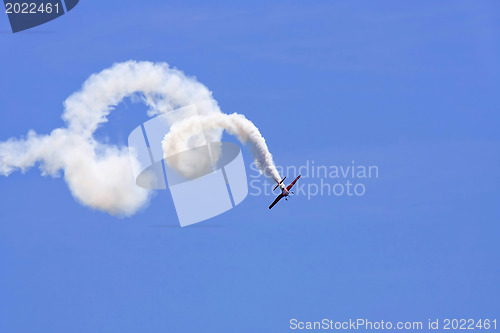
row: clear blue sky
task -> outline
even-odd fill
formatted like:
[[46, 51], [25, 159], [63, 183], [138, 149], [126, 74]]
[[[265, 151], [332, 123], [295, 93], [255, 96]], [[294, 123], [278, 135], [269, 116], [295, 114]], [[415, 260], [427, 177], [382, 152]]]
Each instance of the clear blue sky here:
[[[322, 165], [349, 165], [353, 162], [379, 166], [379, 178], [366, 181], [366, 194], [361, 197], [318, 196], [309, 200], [301, 195], [268, 211], [271, 196], [250, 196], [237, 208], [193, 227], [180, 228], [169, 192], [158, 192], [147, 208], [131, 218], [118, 218], [88, 209], [75, 201], [63, 180], [40, 176], [38, 168], [0, 178], [0, 329], [1, 333], [45, 332], [288, 332], [290, 319], [308, 320], [360, 318], [427, 322], [427, 318], [499, 318], [500, 206], [500, 3], [496, 1], [347, 1], [219, 2], [215, 4], [199, 1], [107, 1], [83, 0], [70, 13], [40, 27], [12, 35], [6, 15], [0, 15], [0, 141], [26, 134], [30, 128], [44, 134], [62, 125], [62, 103], [91, 74], [122, 60], [164, 61], [196, 77], [212, 90], [224, 113], [241, 112], [260, 127], [278, 164], [300, 166], [309, 160]], [[131, 130], [147, 119], [144, 106], [125, 101], [98, 132], [99, 137], [124, 145]], [[319, 183], [319, 179], [303, 179], [302, 184]], [[252, 159], [244, 153], [247, 166]]]

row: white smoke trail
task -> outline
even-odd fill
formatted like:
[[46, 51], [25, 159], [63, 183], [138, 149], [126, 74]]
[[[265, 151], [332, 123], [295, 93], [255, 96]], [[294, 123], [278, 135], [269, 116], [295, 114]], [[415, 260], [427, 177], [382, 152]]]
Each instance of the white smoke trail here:
[[[57, 177], [61, 170], [72, 193], [78, 201], [87, 206], [117, 215], [131, 215], [148, 202], [149, 192], [135, 185], [131, 169], [128, 148], [98, 142], [92, 137], [98, 126], [107, 121], [107, 116], [115, 105], [119, 104], [123, 98], [139, 93], [150, 109], [148, 113], [152, 115], [169, 111], [177, 107], [194, 104], [201, 115], [221, 112], [211, 93], [204, 85], [163, 63], [139, 62], [130, 61], [114, 65], [110, 68], [89, 77], [85, 82], [81, 90], [71, 95], [64, 103], [65, 109], [62, 116], [68, 127], [55, 129], [48, 135], [37, 135], [34, 131], [30, 131], [26, 138], [12, 139], [0, 143], [0, 175], [8, 176], [12, 171], [19, 170], [24, 171], [38, 163], [43, 175]], [[221, 129], [204, 133], [213, 141], [219, 141], [222, 133]]]
[[[220, 142], [223, 127], [244, 142], [248, 141], [252, 143], [255, 155], [265, 174], [275, 179], [279, 178], [264, 140], [255, 126], [244, 117], [235, 115], [222, 115], [217, 103], [212, 94], [205, 86], [178, 70], [170, 68], [166, 63], [158, 63], [130, 61], [116, 64], [111, 67], [89, 77], [84, 83], [81, 90], [68, 97], [64, 104], [65, 109], [62, 117], [68, 125], [64, 128], [57, 128], [47, 135], [37, 135], [34, 131], [30, 131], [26, 138], [8, 140], [0, 143], [0, 175], [6, 176], [17, 170], [24, 171], [38, 164], [42, 174], [57, 177], [62, 172], [71, 192], [76, 199], [84, 205], [116, 215], [132, 215], [147, 204], [150, 195], [149, 191], [136, 186], [132, 174], [127, 146], [123, 147], [98, 142], [93, 135], [100, 125], [107, 122], [107, 115], [126, 97], [139, 94], [145, 104], [149, 106], [148, 114], [152, 116], [191, 104], [195, 105], [201, 118], [207, 117], [204, 126], [206, 139], [211, 142]], [[211, 121], [210, 114], [222, 117], [217, 121]]]
[[264, 175], [271, 178], [276, 181], [281, 181], [280, 176], [276, 168], [264, 138], [257, 127], [243, 115], [235, 113], [231, 114], [213, 113], [202, 116], [189, 118], [176, 123], [171, 127], [170, 132], [165, 135], [162, 145], [165, 159], [169, 166], [180, 172], [185, 176], [189, 178], [196, 175], [196, 171], [189, 167], [192, 165], [184, 165], [184, 159], [167, 158], [174, 152], [180, 152], [190, 150], [190, 138], [197, 135], [197, 124], [201, 123], [203, 130], [209, 132], [218, 129], [224, 129], [230, 134], [236, 136], [243, 144], [250, 143], [253, 156], [257, 165]]

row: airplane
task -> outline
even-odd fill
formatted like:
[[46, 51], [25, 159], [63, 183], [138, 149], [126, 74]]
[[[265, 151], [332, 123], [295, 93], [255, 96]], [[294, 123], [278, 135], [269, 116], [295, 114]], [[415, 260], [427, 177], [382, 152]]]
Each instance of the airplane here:
[[286, 178], [285, 176], [280, 182], [276, 182], [278, 183], [273, 190], [273, 191], [277, 189], [278, 187], [279, 186], [281, 190], [281, 193], [274, 201], [269, 207], [270, 210], [278, 201], [284, 197], [286, 201], [288, 199], [286, 198], [291, 192], [292, 194], [294, 193], [289, 191], [292, 187], [297, 181], [301, 176], [300, 174], [288, 187], [285, 187], [285, 186], [283, 183]]

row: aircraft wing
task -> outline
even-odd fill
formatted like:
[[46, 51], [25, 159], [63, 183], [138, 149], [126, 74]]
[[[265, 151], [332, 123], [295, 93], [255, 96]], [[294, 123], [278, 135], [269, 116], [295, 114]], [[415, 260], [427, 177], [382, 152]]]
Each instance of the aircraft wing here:
[[291, 189], [292, 187], [301, 176], [300, 174], [287, 188], [287, 191]]
[[283, 198], [283, 194], [280, 194], [273, 202], [269, 207], [270, 210], [279, 200]]

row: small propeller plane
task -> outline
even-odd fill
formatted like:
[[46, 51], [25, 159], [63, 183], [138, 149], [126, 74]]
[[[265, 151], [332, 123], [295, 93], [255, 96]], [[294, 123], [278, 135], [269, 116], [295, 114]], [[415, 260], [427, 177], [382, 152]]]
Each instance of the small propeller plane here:
[[288, 199], [286, 198], [291, 192], [292, 194], [294, 193], [289, 191], [301, 176], [300, 174], [288, 187], [285, 187], [285, 183], [284, 185], [283, 183], [286, 178], [285, 176], [279, 183], [278, 181], [278, 183], [273, 190], [273, 191], [280, 187], [281, 191], [281, 193], [273, 202], [269, 207], [270, 210], [278, 201], [284, 197], [286, 201]]

